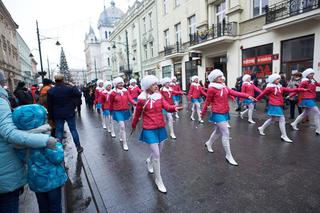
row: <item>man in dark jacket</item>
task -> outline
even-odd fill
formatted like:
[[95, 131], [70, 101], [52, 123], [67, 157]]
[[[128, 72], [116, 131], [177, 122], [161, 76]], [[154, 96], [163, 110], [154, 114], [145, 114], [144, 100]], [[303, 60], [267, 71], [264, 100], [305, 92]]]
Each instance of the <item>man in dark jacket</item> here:
[[17, 86], [14, 92], [15, 97], [17, 98], [18, 104], [19, 106], [22, 105], [32, 104], [33, 102], [32, 94], [31, 93], [25, 86], [25, 82], [21, 81], [19, 81]]
[[56, 81], [55, 87], [51, 88], [48, 92], [47, 98], [48, 106], [48, 110], [50, 118], [54, 119], [56, 127], [56, 137], [61, 141], [63, 137], [63, 129], [65, 121], [66, 121], [68, 125], [73, 138], [73, 140], [77, 148], [78, 153], [82, 153], [83, 149], [80, 144], [79, 135], [76, 128], [75, 113], [75, 107], [74, 98], [81, 97], [81, 92], [74, 86], [64, 84], [64, 76], [60, 74], [55, 76], [55, 83]]

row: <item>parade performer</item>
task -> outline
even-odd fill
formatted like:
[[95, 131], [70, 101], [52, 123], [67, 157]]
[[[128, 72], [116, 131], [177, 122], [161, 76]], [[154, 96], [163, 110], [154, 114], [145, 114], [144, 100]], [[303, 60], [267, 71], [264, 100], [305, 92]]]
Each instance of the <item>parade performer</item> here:
[[268, 109], [267, 113], [270, 117], [262, 126], [258, 127], [258, 132], [259, 130], [260, 135], [265, 135], [264, 130], [274, 121], [279, 120], [279, 126], [281, 133], [281, 139], [286, 142], [291, 143], [292, 143], [292, 140], [288, 138], [286, 131], [285, 122], [285, 118], [283, 110], [284, 102], [284, 93], [289, 93], [301, 91], [305, 90], [301, 88], [292, 88], [282, 87], [280, 83], [281, 77], [279, 74], [273, 74], [268, 77], [267, 81], [268, 83], [266, 89], [257, 97], [257, 101], [261, 100], [264, 96], [268, 96]]
[[[171, 105], [175, 105], [173, 99], [173, 95], [182, 95], [183, 93], [182, 91], [178, 92], [179, 91], [174, 91], [170, 86], [171, 79], [168, 77], [166, 77], [161, 80], [161, 84], [164, 86], [160, 89], [161, 94], [166, 101]], [[164, 114], [166, 114], [168, 120], [168, 124], [169, 128], [170, 136], [172, 139], [176, 139], [173, 126], [173, 118], [172, 113], [168, 112], [165, 110], [164, 109]]]
[[106, 81], [104, 85], [105, 85], [105, 89], [106, 90], [102, 91], [102, 96], [101, 100], [102, 100], [103, 120], [103, 128], [108, 130], [107, 131], [112, 134], [110, 135], [115, 138], [115, 135], [113, 123], [112, 118], [110, 112], [110, 95], [112, 92], [112, 82], [108, 81]]
[[130, 82], [130, 86], [128, 87], [128, 91], [134, 101], [137, 101], [137, 99], [139, 95], [142, 91], [141, 90], [137, 84], [137, 83], [136, 79], [131, 79]]
[[200, 123], [203, 123], [203, 121], [201, 117], [201, 109], [200, 104], [202, 101], [201, 97], [200, 96], [202, 93], [205, 97], [207, 95], [203, 88], [198, 82], [199, 81], [199, 77], [197, 76], [193, 76], [191, 79], [192, 82], [190, 88], [188, 95], [188, 101], [191, 102], [192, 102], [192, 113], [190, 118], [194, 121], [195, 120], [194, 116], [194, 112], [197, 111], [198, 117]]
[[[173, 91], [178, 92], [182, 92], [181, 88], [178, 82], [177, 83], [177, 79], [176, 76], [173, 76], [171, 80], [171, 82], [170, 87], [171, 87]], [[173, 94], [173, 101], [176, 106], [179, 106], [182, 100], [181, 99], [181, 95], [177, 95]], [[177, 111], [175, 114], [176, 119], [177, 118], [179, 118], [179, 115]]]
[[114, 120], [119, 123], [120, 129], [120, 140], [123, 144], [123, 149], [128, 152], [128, 148], [125, 127], [125, 121], [130, 119], [129, 102], [133, 104], [134, 105], [136, 105], [136, 103], [131, 97], [128, 91], [124, 87], [124, 82], [122, 78], [118, 77], [113, 80], [114, 89], [110, 95], [110, 111]]
[[148, 75], [143, 78], [141, 82], [141, 86], [143, 91], [138, 97], [138, 101], [132, 122], [132, 129], [135, 130], [138, 122], [142, 114], [142, 131], [140, 136], [140, 140], [150, 145], [151, 152], [150, 156], [146, 160], [148, 172], [155, 174], [155, 183], [159, 191], [163, 193], [167, 192], [166, 188], [163, 183], [160, 170], [160, 154], [162, 150], [163, 146], [163, 142], [167, 139], [167, 135], [165, 127], [165, 123], [162, 111], [163, 108], [168, 112], [173, 112], [182, 109], [182, 107], [171, 105], [167, 103], [158, 91], [158, 87], [157, 85], [158, 81], [157, 77], [152, 75]]
[[102, 109], [101, 97], [101, 93], [104, 89], [103, 80], [98, 80], [97, 82], [97, 86], [95, 90], [95, 98], [94, 103], [98, 112], [100, 113], [101, 107]]
[[[261, 93], [262, 91], [251, 82], [251, 76], [247, 74], [245, 74], [242, 78], [242, 82], [241, 92], [244, 93], [245, 93], [253, 97], [254, 97], [255, 92], [257, 92]], [[246, 106], [247, 109], [243, 110], [245, 111], [240, 112], [240, 116], [242, 120], [243, 118], [243, 117], [247, 112], [248, 114], [248, 122], [252, 124], [255, 124], [255, 121], [253, 121], [253, 116], [254, 104], [252, 100], [248, 99], [244, 99], [242, 102], [243, 105]]]
[[231, 152], [229, 139], [230, 141], [228, 125], [228, 120], [230, 120], [229, 111], [230, 109], [228, 100], [229, 96], [233, 96], [243, 98], [248, 98], [252, 100], [255, 99], [247, 94], [238, 92], [233, 90], [229, 88], [223, 84], [223, 75], [222, 71], [218, 69], [214, 69], [208, 76], [208, 79], [210, 83], [208, 88], [206, 101], [205, 101], [201, 115], [204, 117], [206, 113], [208, 106], [211, 105], [211, 109], [212, 113], [209, 119], [209, 122], [213, 122], [216, 124], [211, 135], [209, 139], [205, 144], [207, 148], [208, 152], [212, 153], [213, 151], [212, 146], [214, 141], [218, 139], [221, 134], [222, 138], [222, 142], [226, 155], [225, 157], [228, 163], [237, 167], [238, 163], [234, 159]]
[[298, 116], [295, 121], [291, 123], [292, 128], [295, 130], [299, 130], [297, 126], [306, 116], [313, 117], [314, 117], [316, 128], [316, 134], [320, 136], [320, 112], [318, 106], [317, 108], [316, 99], [316, 86], [320, 87], [320, 83], [315, 80], [314, 77], [315, 72], [313, 69], [309, 68], [302, 73], [303, 78], [300, 84], [299, 83], [299, 88], [303, 88], [307, 89], [306, 91], [302, 92], [301, 91], [301, 96], [302, 102], [298, 105], [303, 108], [305, 108], [304, 109], [303, 113]]

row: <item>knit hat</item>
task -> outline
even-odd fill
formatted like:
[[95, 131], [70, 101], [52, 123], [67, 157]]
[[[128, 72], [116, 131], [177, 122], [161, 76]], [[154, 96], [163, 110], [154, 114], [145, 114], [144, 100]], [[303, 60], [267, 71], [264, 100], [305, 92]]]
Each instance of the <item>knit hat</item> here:
[[275, 80], [280, 79], [281, 79], [281, 76], [278, 74], [273, 74], [269, 76], [267, 80], [268, 83], [274, 83]]
[[174, 76], [170, 79], [173, 80], [177, 80], [177, 78], [178, 77]]
[[306, 69], [304, 72], [303, 70], [302, 76], [305, 78], [307, 78], [308, 75], [313, 73], [314, 75], [315, 71], [311, 68]]
[[97, 85], [101, 85], [99, 84], [104, 83], [103, 80], [99, 79], [97, 82]]
[[172, 80], [168, 77], [163, 78], [161, 81], [162, 86], [163, 85], [167, 83], [170, 83], [171, 81]]
[[252, 77], [248, 74], [245, 74], [242, 78], [243, 83], [244, 82], [248, 80], [248, 79]]
[[117, 85], [117, 84], [122, 83], [124, 83], [124, 81], [122, 77], [118, 77], [114, 79], [113, 80], [113, 84], [115, 88]]
[[130, 84], [135, 83], [137, 83], [136, 79], [130, 79]]
[[209, 82], [213, 82], [217, 77], [224, 76], [222, 71], [219, 69], [216, 69], [212, 70], [208, 76], [208, 78]]
[[107, 87], [111, 85], [112, 87], [112, 82], [110, 81], [105, 81], [104, 84], [105, 87]]
[[193, 82], [197, 79], [198, 79], [200, 78], [196, 75], [195, 75], [191, 77], [191, 81]]
[[17, 128], [21, 130], [28, 130], [36, 128], [45, 124], [47, 116], [47, 112], [45, 108], [41, 105], [36, 104], [32, 104], [30, 105], [25, 105], [17, 107], [12, 113], [12, 119]]
[[152, 75], [148, 75], [144, 77], [141, 81], [141, 89], [143, 90], [147, 90], [151, 86], [156, 83], [159, 82], [158, 78], [156, 76]]

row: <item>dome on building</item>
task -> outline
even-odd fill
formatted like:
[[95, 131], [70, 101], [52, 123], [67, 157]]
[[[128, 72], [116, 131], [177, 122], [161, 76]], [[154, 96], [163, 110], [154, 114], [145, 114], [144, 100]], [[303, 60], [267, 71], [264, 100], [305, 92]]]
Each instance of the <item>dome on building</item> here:
[[104, 8], [104, 10], [100, 15], [98, 23], [98, 28], [103, 27], [113, 27], [116, 22], [121, 19], [121, 18], [124, 14], [120, 9], [115, 6], [115, 2], [112, 0], [111, 2], [111, 6], [107, 8]]

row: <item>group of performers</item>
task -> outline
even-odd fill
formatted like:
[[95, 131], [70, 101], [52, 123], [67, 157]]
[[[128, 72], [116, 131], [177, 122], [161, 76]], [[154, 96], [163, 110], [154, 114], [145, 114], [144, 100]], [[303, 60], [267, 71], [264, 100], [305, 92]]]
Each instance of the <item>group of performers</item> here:
[[[250, 74], [242, 77], [243, 83], [240, 93], [227, 87], [224, 82], [225, 78], [221, 70], [215, 69], [207, 76], [210, 83], [206, 91], [198, 82], [200, 77], [194, 75], [191, 79], [192, 82], [189, 90], [188, 97], [189, 103], [192, 103], [192, 110], [190, 118], [194, 121], [196, 112], [199, 123], [202, 123], [209, 106], [211, 111], [208, 121], [214, 124], [213, 130], [209, 138], [204, 145], [209, 153], [213, 152], [212, 144], [221, 137], [222, 142], [225, 153], [225, 158], [228, 163], [235, 166], [238, 165], [231, 152], [230, 146], [229, 123], [230, 118], [229, 113], [229, 98], [240, 97], [246, 109], [239, 114], [243, 120], [244, 115], [248, 113], [248, 120], [249, 124], [255, 124], [253, 118], [254, 104], [265, 96], [268, 97], [268, 107], [267, 114], [270, 118], [265, 121], [263, 125], [257, 128], [260, 135], [266, 135], [265, 130], [273, 121], [278, 121], [281, 134], [280, 139], [291, 144], [292, 140], [287, 136], [285, 124], [285, 118], [283, 110], [285, 93], [292, 97], [298, 94], [303, 98], [300, 105], [304, 110], [291, 125], [294, 130], [298, 130], [297, 125], [307, 116], [311, 116], [315, 118], [316, 134], [320, 135], [320, 111], [316, 104], [316, 88], [320, 84], [314, 80], [314, 70], [310, 68], [302, 72], [303, 78], [298, 88], [289, 88], [281, 86], [280, 81], [281, 77], [277, 74], [270, 75], [267, 80], [268, 84], [266, 88], [262, 91], [252, 83]], [[181, 96], [185, 94], [181, 89], [175, 77], [171, 78], [164, 78], [160, 81], [156, 76], [148, 75], [141, 80], [141, 89], [138, 87], [135, 79], [131, 79], [129, 89], [124, 89], [124, 82], [121, 77], [117, 77], [111, 82], [105, 82], [99, 81], [96, 90], [96, 108], [101, 111], [102, 121], [102, 126], [110, 133], [112, 137], [116, 137], [114, 129], [114, 121], [118, 123], [119, 127], [118, 137], [122, 145], [123, 150], [127, 151], [128, 149], [126, 130], [126, 121], [130, 119], [131, 107], [134, 107], [132, 123], [131, 122], [132, 132], [136, 129], [138, 122], [142, 120], [142, 129], [139, 140], [149, 145], [151, 152], [146, 161], [148, 172], [155, 175], [155, 183], [159, 191], [164, 193], [167, 191], [162, 179], [160, 169], [160, 154], [163, 147], [163, 143], [167, 138], [165, 117], [167, 117], [170, 138], [176, 139], [173, 123], [173, 112], [178, 120], [179, 116], [178, 112], [184, 108], [181, 105]], [[202, 100], [201, 95], [206, 97], [201, 111], [201, 104]], [[255, 92], [260, 93], [257, 97], [254, 97]], [[162, 87], [158, 88], [160, 82]]]

